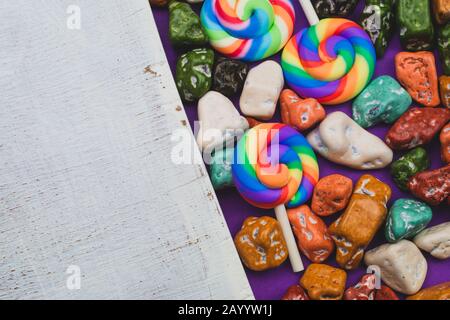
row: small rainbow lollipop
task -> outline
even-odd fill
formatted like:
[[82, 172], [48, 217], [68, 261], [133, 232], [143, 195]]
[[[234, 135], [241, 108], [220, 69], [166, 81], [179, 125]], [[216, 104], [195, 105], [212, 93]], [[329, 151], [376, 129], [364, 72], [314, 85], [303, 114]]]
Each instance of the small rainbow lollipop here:
[[238, 59], [250, 61], [257, 61], [268, 57], [276, 53], [282, 49], [290, 38], [293, 32], [295, 17], [295, 11], [290, 0], [205, 0], [201, 12], [201, 18], [202, 24], [210, 39], [211, 44], [215, 49], [228, 57]]
[[323, 104], [333, 105], [343, 103], [352, 99], [356, 96], [366, 87], [373, 75], [376, 62], [376, 56], [374, 47], [368, 35], [359, 25], [349, 19], [335, 18], [319, 20], [309, 0], [300, 1], [311, 27], [302, 30], [293, 37], [284, 48], [282, 56], [282, 66], [287, 82], [301, 97], [314, 98]]
[[274, 208], [288, 247], [289, 255], [294, 272], [303, 271], [303, 266], [286, 212], [285, 205], [290, 208], [298, 206], [309, 200], [319, 177], [319, 169], [316, 157], [313, 150], [305, 138], [295, 130], [287, 125], [276, 123], [265, 123], [254, 127], [245, 133], [239, 141], [235, 150], [234, 161], [232, 165], [232, 172], [235, 185], [242, 197], [251, 204], [259, 208], [270, 209]]

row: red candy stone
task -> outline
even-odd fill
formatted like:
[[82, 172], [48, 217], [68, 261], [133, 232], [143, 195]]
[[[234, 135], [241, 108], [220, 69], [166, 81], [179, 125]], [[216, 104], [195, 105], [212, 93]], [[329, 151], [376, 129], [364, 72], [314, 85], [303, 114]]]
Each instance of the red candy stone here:
[[442, 130], [440, 134], [441, 151], [441, 155], [442, 161], [446, 163], [450, 163], [450, 123], [448, 123]]
[[386, 286], [382, 285], [381, 288], [376, 290], [375, 293], [375, 300], [399, 300], [399, 299], [395, 292], [390, 288]]
[[408, 188], [414, 196], [426, 202], [431, 205], [438, 205], [444, 201], [446, 201], [450, 194], [450, 165], [434, 170], [421, 172], [410, 178], [408, 184]]
[[375, 274], [365, 274], [361, 279], [355, 286], [349, 288], [345, 291], [344, 298], [346, 300], [374, 300], [374, 296], [375, 292], [374, 293], [376, 282], [376, 278]]
[[388, 132], [386, 136], [386, 142], [391, 149], [400, 150], [406, 150], [429, 143], [432, 139], [450, 119], [450, 109], [436, 108], [416, 108], [418, 107], [410, 109], [401, 116], [395, 123]]
[[293, 285], [289, 287], [286, 292], [281, 299], [282, 300], [310, 300], [304, 289], [299, 285]]

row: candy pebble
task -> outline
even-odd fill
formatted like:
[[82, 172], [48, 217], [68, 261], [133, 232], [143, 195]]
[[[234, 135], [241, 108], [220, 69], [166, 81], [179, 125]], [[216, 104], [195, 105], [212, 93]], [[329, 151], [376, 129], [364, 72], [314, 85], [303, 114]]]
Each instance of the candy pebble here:
[[381, 288], [376, 290], [375, 295], [375, 300], [399, 300], [399, 298], [395, 292], [390, 288], [384, 285], [381, 285]]
[[450, 21], [450, 2], [447, 0], [432, 0], [433, 9], [436, 21], [440, 24], [442, 24], [446, 23]]
[[263, 120], [270, 120], [274, 115], [279, 97], [284, 85], [284, 80], [282, 70], [279, 64], [274, 61], [268, 60], [251, 69], [246, 79], [240, 99], [240, 106], [241, 110], [244, 115]]
[[311, 0], [311, 1], [316, 12], [321, 19], [325, 18], [334, 17], [345, 17], [351, 14], [354, 10], [358, 1], [356, 0]]
[[231, 165], [233, 160], [234, 154], [234, 148], [229, 147], [221, 150], [216, 150], [212, 156], [211, 160], [210, 169], [210, 175], [212, 184], [215, 190], [220, 190], [229, 187], [233, 186], [233, 182], [231, 170]]
[[214, 68], [213, 85], [213, 90], [217, 91], [223, 94], [228, 97], [231, 97], [241, 92], [246, 78], [248, 73], [248, 65], [243, 62], [235, 60], [223, 58], [219, 58], [216, 63]]
[[442, 161], [448, 164], [450, 163], [450, 123], [448, 123], [441, 131], [440, 135], [441, 151], [441, 155]]
[[450, 22], [449, 22], [445, 25], [440, 27], [438, 31], [437, 42], [441, 64], [442, 64], [444, 73], [448, 76], [450, 76]]
[[376, 276], [373, 274], [365, 274], [361, 279], [356, 285], [351, 287], [346, 290], [344, 296], [344, 300], [374, 300], [376, 281]]
[[420, 172], [428, 169], [430, 165], [430, 161], [428, 157], [427, 153], [425, 149], [421, 147], [416, 147], [418, 148], [413, 149], [392, 163], [390, 171], [393, 179], [395, 183], [400, 189], [405, 191], [408, 190], [407, 185], [410, 178], [416, 174]]
[[377, 78], [372, 81], [353, 102], [353, 118], [362, 128], [367, 128], [381, 122], [389, 124], [394, 122], [397, 119], [408, 109], [412, 102], [411, 96], [399, 84], [396, 80], [389, 76], [385, 75]]
[[287, 43], [282, 55], [282, 65], [286, 80], [289, 86], [301, 96], [305, 98], [315, 98], [320, 104], [333, 105], [343, 103], [352, 99], [364, 89], [372, 77], [376, 62], [375, 50], [369, 37], [359, 25], [352, 21], [340, 18], [330, 18], [321, 20], [318, 24], [302, 30], [298, 33]]
[[324, 109], [318, 101], [312, 98], [304, 99], [300, 98], [294, 91], [287, 89], [282, 91], [280, 99], [281, 112], [282, 122], [296, 129], [301, 132], [310, 129], [325, 118], [326, 114]]
[[355, 269], [359, 264], [364, 255], [364, 251], [369, 244], [384, 221], [387, 213], [386, 205], [391, 196], [391, 190], [389, 186], [374, 177], [370, 175], [363, 175], [358, 181], [355, 187], [355, 190], [343, 215], [330, 225], [329, 232], [335, 242], [337, 249], [336, 259], [338, 264], [343, 268], [349, 270]]
[[282, 300], [309, 300], [309, 298], [306, 293], [304, 289], [299, 285], [293, 285], [289, 287], [286, 292], [281, 299]]
[[300, 280], [301, 286], [306, 290], [311, 300], [341, 300], [343, 296], [347, 278], [346, 271], [323, 264], [318, 264], [312, 263], [308, 267]]
[[173, 45], [178, 47], [193, 46], [202, 46], [208, 43], [208, 38], [201, 25], [200, 19], [197, 15], [191, 8], [189, 4], [176, 1], [171, 1], [169, 5], [170, 18], [169, 21], [169, 37]]
[[395, 27], [394, 0], [365, 0], [365, 6], [361, 15], [361, 24], [366, 32], [368, 33], [375, 47], [377, 57], [383, 57], [391, 38], [395, 31]]
[[428, 144], [438, 133], [450, 119], [450, 109], [436, 108], [420, 108], [414, 107], [405, 112], [394, 124], [389, 130], [385, 139], [388, 146], [395, 150], [408, 150], [423, 145]]
[[375, 265], [379, 267], [381, 272], [381, 280], [393, 289], [404, 294], [414, 294], [421, 289], [427, 273], [427, 261], [417, 247], [411, 242], [407, 240], [402, 240], [394, 244], [384, 244], [369, 251], [365, 255], [365, 262], [367, 266]]
[[245, 220], [241, 229], [236, 235], [234, 241], [240, 257], [245, 266], [254, 271], [263, 271], [268, 269], [275, 268], [282, 264], [288, 256], [288, 252], [279, 223], [274, 218], [264, 216], [259, 218], [255, 217], [250, 217]]
[[423, 289], [414, 295], [412, 296], [407, 297], [407, 300], [450, 300], [450, 281], [448, 282], [443, 283], [424, 289]]
[[177, 62], [175, 79], [177, 87], [181, 97], [185, 101], [192, 102], [200, 98], [210, 90], [212, 82], [212, 69], [214, 61], [214, 52], [209, 49], [195, 49], [182, 55]]
[[410, 51], [428, 50], [432, 48], [434, 36], [434, 29], [432, 21], [430, 4], [429, 0], [397, 0], [397, 21], [400, 31], [400, 37], [401, 43], [404, 49]]
[[432, 52], [424, 51], [418, 52], [400, 52], [396, 55], [395, 60], [396, 75], [401, 84], [403, 85], [414, 100], [423, 105], [429, 107], [437, 107], [440, 103], [440, 99], [438, 89], [438, 81], [434, 55]]
[[408, 239], [413, 237], [425, 228], [432, 219], [432, 211], [430, 207], [424, 203], [420, 201], [409, 199], [398, 199], [391, 207], [387, 218], [385, 230], [385, 235], [388, 242], [396, 242], [402, 239]]
[[410, 178], [408, 184], [408, 188], [413, 195], [418, 198], [426, 202], [430, 205], [435, 206], [447, 200], [447, 199], [450, 194], [450, 164], [446, 166], [438, 169], [429, 171], [425, 171], [417, 174]]
[[311, 261], [315, 263], [321, 263], [327, 259], [334, 249], [334, 243], [329, 234], [328, 233], [326, 224], [317, 216], [313, 213], [307, 205], [303, 205], [297, 208], [288, 209], [288, 217], [294, 233], [297, 239], [298, 246], [302, 253]]
[[236, 59], [250, 61], [256, 61], [261, 60], [273, 55], [282, 49], [290, 38], [294, 29], [295, 15], [295, 10], [290, 0], [226, 0], [205, 0], [201, 12], [201, 21], [210, 39], [210, 43], [214, 49], [231, 58]]
[[248, 126], [247, 120], [241, 116], [231, 101], [226, 97], [219, 93], [214, 91], [210, 91], [199, 100], [198, 107], [199, 127], [197, 135], [197, 142], [201, 150], [210, 152], [213, 149], [217, 148], [221, 149], [226, 142], [234, 140], [244, 133]]
[[320, 216], [328, 216], [346, 208], [353, 190], [353, 181], [347, 177], [337, 174], [332, 174], [319, 180], [314, 189], [311, 207], [313, 211]]
[[439, 78], [439, 83], [440, 91], [441, 101], [444, 107], [449, 108], [450, 108], [450, 76], [446, 76], [444, 75]]
[[372, 169], [384, 168], [392, 162], [393, 155], [392, 151], [381, 139], [365, 130], [344, 113], [339, 111], [328, 114], [318, 127], [308, 134], [307, 138], [312, 147], [325, 158], [333, 162], [347, 166], [351, 168], [363, 170]]
[[413, 240], [416, 245], [421, 249], [430, 253], [434, 257], [438, 259], [446, 259], [450, 258], [450, 222], [446, 222], [426, 229], [419, 233]]

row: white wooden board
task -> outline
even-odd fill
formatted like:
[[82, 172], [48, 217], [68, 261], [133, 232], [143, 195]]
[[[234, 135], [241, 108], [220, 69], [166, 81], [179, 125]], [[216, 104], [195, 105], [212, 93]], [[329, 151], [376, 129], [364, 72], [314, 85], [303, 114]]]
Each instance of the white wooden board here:
[[[231, 299], [253, 298], [250, 288], [207, 174], [204, 165], [175, 165], [170, 160], [171, 134], [175, 129], [190, 130], [169, 70], [147, 0], [17, 0], [0, 2], [0, 299]], [[71, 4], [81, 8], [81, 30], [70, 30], [67, 26], [67, 9]], [[80, 286], [78, 290], [77, 267], [80, 272]]]

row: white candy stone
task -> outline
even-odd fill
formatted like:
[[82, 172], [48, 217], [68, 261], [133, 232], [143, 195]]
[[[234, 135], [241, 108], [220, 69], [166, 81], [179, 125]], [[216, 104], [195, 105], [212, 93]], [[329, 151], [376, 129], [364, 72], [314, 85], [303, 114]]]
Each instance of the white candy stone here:
[[421, 249], [429, 253], [433, 256], [439, 259], [446, 259], [450, 257], [450, 222], [446, 222], [426, 229], [419, 233], [413, 240], [416, 245]]
[[220, 93], [214, 91], [210, 91], [199, 100], [198, 105], [199, 131], [198, 129], [197, 142], [201, 150], [210, 149], [221, 146], [227, 141], [236, 137], [235, 133], [243, 133], [249, 126], [248, 121], [240, 115], [238, 111], [230, 100]]
[[393, 154], [392, 150], [380, 139], [359, 126], [355, 121], [342, 112], [335, 112], [328, 115], [316, 129], [307, 136], [308, 141], [316, 151], [329, 160], [352, 168], [362, 170], [384, 168], [392, 162]]
[[277, 62], [268, 60], [251, 69], [248, 74], [240, 100], [240, 108], [243, 114], [247, 116], [263, 120], [270, 120], [274, 115], [279, 97], [284, 85], [284, 79], [281, 67]]
[[414, 294], [421, 289], [427, 273], [427, 264], [426, 260], [420, 251], [413, 242], [406, 240], [402, 240], [393, 244], [385, 244], [369, 251], [365, 255], [365, 262], [367, 266], [377, 265], [381, 271], [381, 278], [388, 286], [397, 291], [409, 295]]

